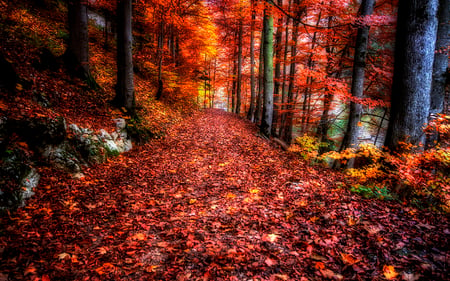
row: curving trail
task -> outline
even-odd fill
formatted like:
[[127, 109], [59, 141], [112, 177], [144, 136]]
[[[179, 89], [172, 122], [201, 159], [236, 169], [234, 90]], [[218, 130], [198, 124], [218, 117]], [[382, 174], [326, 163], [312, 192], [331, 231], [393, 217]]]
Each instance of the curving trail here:
[[0, 216], [0, 280], [115, 280], [367, 280], [383, 280], [396, 276], [400, 280], [445, 280], [449, 265], [448, 218], [425, 213], [393, 203], [363, 199], [340, 188], [341, 176], [330, 171], [305, 165], [293, 155], [282, 151], [258, 136], [255, 126], [226, 112], [210, 110], [203, 113], [198, 113], [171, 129], [165, 139], [153, 141], [107, 163], [88, 169], [84, 180], [76, 180], [49, 172], [27, 207], [13, 214]]

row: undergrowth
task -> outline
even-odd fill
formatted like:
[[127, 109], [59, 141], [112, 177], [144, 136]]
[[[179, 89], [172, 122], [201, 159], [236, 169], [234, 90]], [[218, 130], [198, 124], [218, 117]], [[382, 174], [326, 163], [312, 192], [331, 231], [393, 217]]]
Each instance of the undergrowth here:
[[330, 168], [334, 166], [345, 167], [349, 161], [353, 161], [353, 167], [342, 170], [349, 180], [349, 190], [366, 198], [374, 198], [386, 200], [398, 199], [420, 208], [427, 208], [437, 211], [450, 213], [450, 145], [444, 141], [450, 137], [450, 116], [440, 116], [431, 126], [435, 127], [431, 131], [438, 132], [443, 141], [434, 147], [426, 149], [410, 149], [403, 153], [390, 153], [371, 144], [365, 143], [359, 145], [357, 149], [351, 148], [339, 152], [335, 151], [319, 154], [320, 148], [327, 144], [322, 144], [314, 137], [305, 135], [296, 139], [290, 150], [312, 164], [321, 164]]

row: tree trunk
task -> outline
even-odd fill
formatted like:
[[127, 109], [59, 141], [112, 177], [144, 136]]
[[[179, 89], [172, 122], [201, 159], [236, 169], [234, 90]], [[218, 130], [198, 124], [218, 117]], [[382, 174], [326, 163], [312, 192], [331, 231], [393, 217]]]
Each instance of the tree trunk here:
[[265, 6], [264, 15], [264, 28], [264, 45], [264, 93], [263, 116], [260, 129], [263, 134], [268, 137], [271, 135], [271, 131], [273, 116], [273, 92], [274, 88], [273, 73], [273, 16], [270, 7]]
[[263, 98], [264, 92], [263, 94], [264, 86], [264, 49], [264, 32], [261, 33], [260, 44], [259, 66], [258, 73], [258, 93], [256, 102], [255, 117], [255, 123], [257, 123], [258, 124], [261, 120], [261, 118]]
[[[292, 140], [293, 121], [295, 105], [294, 100], [294, 83], [296, 71], [296, 56], [297, 52], [298, 30], [298, 21], [293, 21], [293, 26], [292, 39], [293, 43], [290, 50], [291, 56], [288, 84], [286, 112], [285, 117], [285, 127], [283, 132], [282, 139], [288, 144], [290, 144]], [[298, 1], [294, 1], [294, 4], [298, 4]], [[297, 14], [300, 15], [300, 13]]]
[[[277, 135], [277, 127], [279, 124], [279, 118], [280, 106], [279, 102], [280, 98], [280, 83], [281, 69], [282, 39], [282, 35], [283, 17], [279, 15], [277, 28], [275, 38], [275, 67], [274, 76], [275, 74], [274, 83], [274, 89], [273, 100], [274, 98], [273, 105], [274, 109], [273, 114], [273, 119], [271, 133], [273, 136]], [[282, 7], [282, 0], [278, 0], [278, 5]]]
[[433, 68], [433, 77], [431, 94], [430, 114], [436, 114], [441, 113], [443, 109], [446, 83], [448, 78], [447, 75], [449, 54], [450, 38], [450, 0], [439, 0], [439, 21], [436, 44]]
[[118, 22], [117, 47], [117, 65], [118, 69], [117, 74], [117, 81], [115, 103], [119, 106], [124, 107], [129, 115], [133, 115], [135, 108], [133, 73], [132, 48], [132, 0], [119, 0], [117, 8]]
[[[278, 136], [283, 136], [285, 124], [286, 115], [284, 112], [285, 108], [286, 110], [286, 105], [285, 105], [287, 100], [286, 93], [286, 81], [288, 64], [287, 61], [289, 42], [289, 29], [290, 17], [286, 15], [285, 34], [284, 52], [283, 67], [283, 71], [282, 76], [283, 76], [281, 88], [282, 90], [280, 111], [284, 113], [280, 113], [280, 122]], [[289, 0], [288, 3], [288, 13], [290, 13], [291, 9], [291, 0]]]
[[254, 42], [254, 28], [256, 16], [256, 13], [254, 7], [254, 0], [251, 0], [251, 11], [252, 15], [251, 19], [250, 36], [250, 95], [250, 105], [247, 116], [247, 119], [254, 123], [255, 119], [255, 102], [256, 97], [255, 88], [256, 84], [255, 77], [255, 65]]
[[240, 114], [241, 102], [241, 94], [242, 74], [242, 50], [243, 24], [242, 19], [240, 19], [238, 33], [238, 52], [237, 73], [236, 94], [236, 106], [235, 113], [239, 115]]
[[90, 77], [89, 62], [89, 48], [88, 25], [88, 17], [86, 1], [82, 0], [70, 0], [68, 6], [69, 39], [68, 47], [65, 55], [68, 68], [76, 76], [86, 79]]
[[164, 29], [165, 23], [163, 17], [161, 17], [160, 28], [160, 32], [158, 38], [158, 48], [157, 52], [158, 68], [158, 86], [156, 96], [156, 100], [159, 100], [162, 96], [163, 90], [162, 69], [163, 58], [164, 52], [163, 53], [164, 43], [164, 39], [165, 27]]
[[399, 1], [398, 22], [396, 38], [394, 72], [391, 101], [391, 114], [385, 142], [385, 146], [392, 151], [401, 151], [406, 149], [402, 145], [402, 141], [417, 147], [426, 140], [423, 130], [424, 126], [427, 122], [430, 105], [430, 95], [437, 28], [437, 18], [438, 0], [418, 0], [414, 1]]
[[[430, 114], [429, 121], [431, 121], [437, 117], [437, 114], [443, 113], [446, 87], [448, 82], [448, 66], [450, 39], [450, 0], [439, 0], [438, 23], [438, 27], [433, 67], [432, 85], [430, 97]], [[433, 130], [427, 136], [426, 144], [428, 148], [434, 147], [438, 141], [439, 133]]]
[[[358, 99], [362, 99], [364, 92], [364, 81], [368, 43], [370, 26], [362, 24], [358, 29], [355, 47], [353, 70], [351, 92], [353, 98]], [[352, 100], [350, 103], [350, 109], [346, 132], [341, 147], [341, 151], [347, 148], [356, 147], [358, 140], [362, 110], [362, 105], [360, 102]], [[365, 16], [371, 15], [373, 11], [375, 0], [363, 0], [360, 9], [361, 13], [360, 16], [363, 20]], [[352, 160], [347, 163], [352, 163]]]

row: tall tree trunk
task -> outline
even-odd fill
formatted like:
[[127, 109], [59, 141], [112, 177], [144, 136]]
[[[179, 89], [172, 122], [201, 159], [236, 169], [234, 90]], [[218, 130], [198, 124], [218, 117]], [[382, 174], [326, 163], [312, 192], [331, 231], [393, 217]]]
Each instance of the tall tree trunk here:
[[392, 88], [390, 120], [384, 145], [389, 149], [395, 151], [403, 151], [402, 142], [408, 143], [417, 146], [424, 142], [425, 138], [423, 127], [427, 123], [430, 104], [430, 96], [434, 56], [437, 27], [437, 18], [438, 0], [418, 0], [414, 1], [399, 1], [397, 28], [393, 84]]
[[[296, 56], [297, 52], [298, 32], [298, 21], [293, 21], [292, 43], [290, 52], [291, 54], [291, 58], [289, 74], [288, 85], [287, 98], [287, 102], [285, 118], [285, 128], [283, 133], [282, 138], [287, 144], [290, 144], [292, 140], [293, 121], [295, 105], [294, 100], [294, 85], [296, 70]], [[294, 1], [294, 4], [298, 5], [298, 1]], [[300, 16], [300, 13], [297, 14]]]
[[164, 43], [164, 39], [165, 27], [164, 29], [165, 23], [163, 17], [161, 16], [160, 28], [160, 32], [158, 38], [158, 48], [157, 52], [158, 66], [158, 87], [156, 95], [156, 100], [159, 100], [162, 96], [163, 90], [162, 69], [163, 58], [164, 52], [163, 53]]
[[241, 102], [241, 94], [242, 74], [242, 56], [243, 26], [243, 21], [241, 18], [239, 22], [238, 35], [238, 51], [237, 74], [236, 95], [236, 108], [235, 113], [239, 115], [240, 114]]
[[66, 57], [66, 62], [69, 69], [74, 75], [86, 79], [90, 77], [89, 62], [89, 48], [88, 25], [88, 17], [86, 1], [82, 0], [70, 0], [68, 4], [69, 41], [68, 46], [65, 57]]
[[[370, 26], [362, 24], [358, 29], [355, 47], [351, 93], [353, 98], [358, 99], [362, 98], [364, 93], [364, 81], [368, 43]], [[350, 110], [346, 132], [341, 146], [341, 150], [352, 147], [356, 147], [359, 134], [360, 123], [362, 112], [362, 105], [360, 102], [351, 100], [350, 105]], [[361, 11], [360, 16], [362, 18], [372, 14], [375, 2], [375, 0], [362, 0], [360, 10]], [[353, 161], [349, 161], [349, 168], [353, 163]]]
[[268, 137], [271, 135], [271, 131], [273, 116], [273, 93], [274, 89], [273, 72], [273, 15], [270, 9], [271, 7], [266, 6], [264, 12], [264, 27], [263, 25], [264, 33], [264, 95], [263, 112], [263, 116], [260, 129], [262, 133]]
[[248, 111], [247, 118], [252, 122], [256, 121], [255, 120], [255, 103], [256, 95], [255, 88], [256, 84], [255, 77], [255, 64], [254, 41], [254, 32], [255, 26], [256, 14], [254, 6], [254, 0], [251, 0], [251, 11], [252, 15], [251, 19], [250, 36], [250, 95], [250, 106]]
[[117, 8], [118, 22], [117, 47], [117, 81], [115, 103], [119, 106], [124, 107], [129, 115], [134, 115], [135, 107], [133, 72], [132, 49], [132, 0], [119, 0]]
[[450, 0], [439, 0], [439, 20], [437, 36], [433, 69], [433, 78], [431, 94], [431, 98], [430, 113], [434, 114], [442, 112], [444, 100], [445, 88], [448, 77], [447, 76], [449, 54], [450, 38]]
[[260, 123], [261, 119], [262, 107], [264, 91], [264, 32], [261, 33], [260, 44], [259, 64], [258, 75], [258, 91], [256, 103], [255, 116], [255, 123]]
[[[280, 83], [281, 69], [282, 39], [282, 35], [283, 17], [279, 15], [275, 39], [275, 54], [274, 89], [273, 100], [274, 98], [273, 104], [274, 102], [273, 120], [272, 125], [271, 134], [275, 136], [277, 135], [277, 127], [279, 124], [279, 118], [280, 106], [279, 102], [280, 98]], [[282, 7], [282, 0], [278, 0], [278, 5]]]
[[[438, 27], [433, 67], [432, 85], [430, 97], [430, 121], [437, 117], [437, 114], [443, 113], [446, 87], [448, 82], [448, 66], [450, 39], [450, 0], [439, 0], [438, 23]], [[432, 130], [427, 137], [426, 143], [428, 148], [436, 146], [439, 136], [438, 132]]]
[[[288, 58], [289, 36], [289, 29], [290, 17], [286, 16], [285, 32], [284, 55], [283, 64], [282, 83], [281, 87], [282, 91], [281, 98], [281, 102], [280, 111], [284, 113], [280, 113], [280, 122], [278, 135], [281, 137], [283, 135], [285, 127], [286, 113], [285, 115], [284, 111], [286, 108], [285, 104], [287, 99], [286, 94], [286, 81], [288, 65], [287, 58]], [[292, 1], [290, 0], [289, 0], [288, 5], [288, 12], [290, 15]]]

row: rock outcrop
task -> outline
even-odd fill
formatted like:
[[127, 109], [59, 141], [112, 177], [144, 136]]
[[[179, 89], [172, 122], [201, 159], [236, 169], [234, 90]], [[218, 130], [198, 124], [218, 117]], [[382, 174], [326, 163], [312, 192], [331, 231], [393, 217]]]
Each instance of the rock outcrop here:
[[6, 117], [0, 117], [0, 209], [20, 207], [25, 205], [25, 200], [34, 195], [33, 190], [38, 184], [40, 177], [36, 169], [37, 165], [47, 165], [72, 174], [77, 178], [82, 177], [82, 171], [84, 166], [103, 162], [108, 157], [114, 156], [132, 149], [132, 143], [127, 133], [125, 120], [120, 118], [112, 120], [116, 123], [116, 130], [110, 133], [103, 129], [98, 132], [85, 128], [81, 128], [75, 124], [66, 125], [64, 118], [26, 118], [18, 120], [10, 120]]

